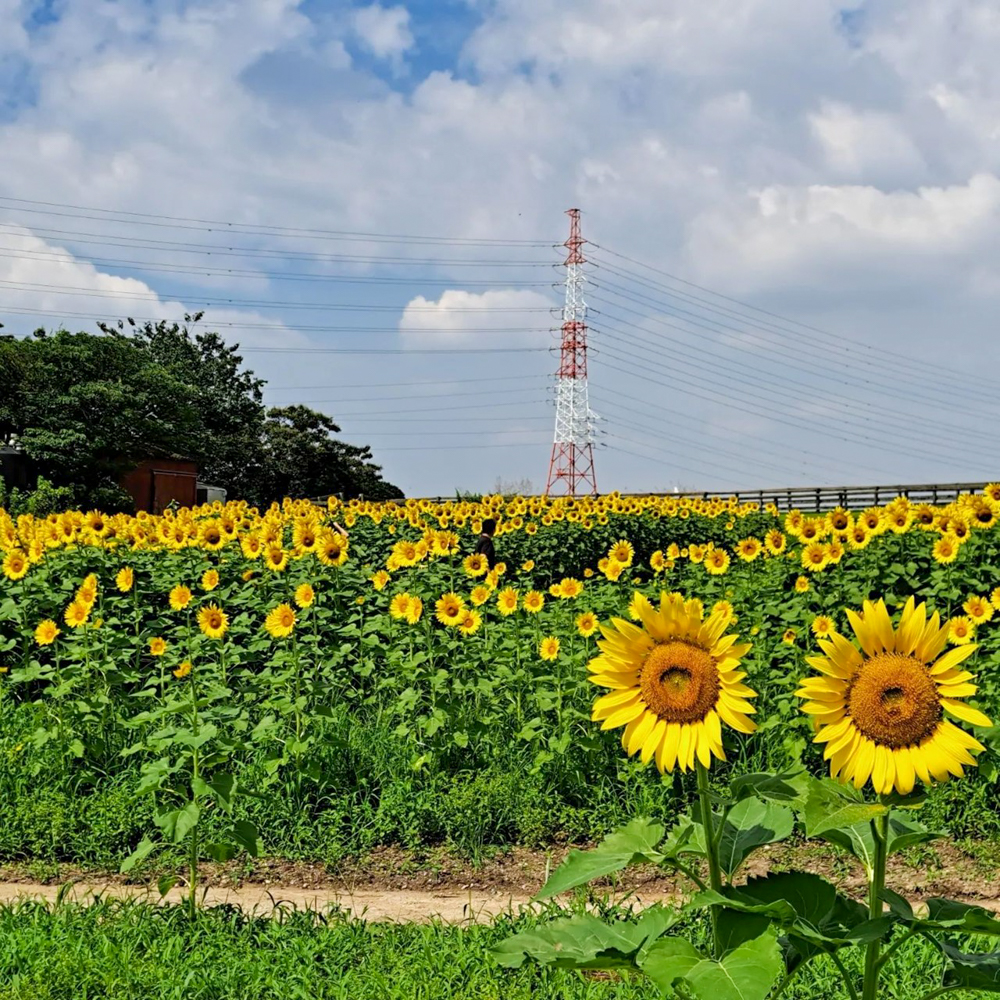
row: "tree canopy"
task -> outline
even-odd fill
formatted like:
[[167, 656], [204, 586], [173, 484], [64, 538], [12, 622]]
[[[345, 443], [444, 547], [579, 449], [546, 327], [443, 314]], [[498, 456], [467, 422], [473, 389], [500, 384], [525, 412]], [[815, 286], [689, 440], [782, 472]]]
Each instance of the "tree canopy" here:
[[99, 324], [102, 334], [36, 331], [30, 338], [0, 337], [0, 443], [16, 443], [54, 485], [72, 487], [78, 504], [112, 506], [126, 502], [116, 483], [143, 459], [180, 456], [197, 462], [202, 480], [226, 488], [230, 495], [263, 505], [287, 495], [314, 496], [336, 493], [384, 498], [403, 494], [383, 479], [368, 447], [351, 445], [334, 437], [341, 430], [330, 417], [302, 406], [265, 409], [262, 400], [263, 381], [245, 368], [237, 346], [227, 345], [216, 332], [192, 334], [187, 323], [201, 319], [200, 313], [179, 322]]

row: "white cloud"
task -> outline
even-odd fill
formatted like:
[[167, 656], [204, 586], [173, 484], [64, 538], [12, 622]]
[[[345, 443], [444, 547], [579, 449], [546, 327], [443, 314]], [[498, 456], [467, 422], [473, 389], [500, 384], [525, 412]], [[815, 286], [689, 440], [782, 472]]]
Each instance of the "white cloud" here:
[[365, 48], [378, 58], [391, 60], [399, 58], [413, 46], [414, 39], [410, 29], [410, 14], [404, 6], [383, 7], [375, 3], [355, 10], [353, 21], [354, 30]]
[[559, 322], [552, 314], [553, 300], [537, 292], [526, 289], [492, 289], [479, 293], [449, 288], [433, 301], [419, 294], [406, 305], [399, 322], [399, 329], [407, 344], [413, 346], [436, 345], [503, 347], [511, 343], [547, 346], [554, 340], [551, 331]]

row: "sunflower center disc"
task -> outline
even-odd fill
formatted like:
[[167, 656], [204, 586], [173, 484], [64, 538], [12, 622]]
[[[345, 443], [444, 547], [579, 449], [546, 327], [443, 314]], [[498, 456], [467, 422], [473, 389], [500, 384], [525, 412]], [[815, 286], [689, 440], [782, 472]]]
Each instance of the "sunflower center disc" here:
[[640, 690], [644, 701], [660, 718], [672, 723], [688, 723], [702, 720], [715, 706], [719, 692], [719, 677], [715, 660], [704, 650], [687, 642], [673, 641], [655, 645], [646, 656], [640, 675]]
[[936, 685], [925, 666], [913, 657], [894, 653], [881, 653], [865, 660], [852, 681], [847, 698], [848, 710], [858, 730], [877, 744], [894, 748], [917, 745], [934, 732], [943, 714]]

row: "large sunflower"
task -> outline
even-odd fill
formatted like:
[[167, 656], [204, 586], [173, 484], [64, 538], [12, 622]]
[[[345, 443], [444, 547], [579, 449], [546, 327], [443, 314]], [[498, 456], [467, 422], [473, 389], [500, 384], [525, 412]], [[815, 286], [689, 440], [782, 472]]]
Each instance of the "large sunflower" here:
[[861, 787], [870, 779], [876, 793], [911, 792], [918, 778], [926, 784], [962, 775], [962, 767], [976, 765], [972, 753], [985, 749], [978, 741], [945, 718], [945, 713], [975, 726], [990, 726], [988, 717], [960, 700], [977, 692], [970, 673], [956, 669], [977, 647], [971, 644], [956, 647], [941, 655], [948, 640], [948, 626], [942, 626], [937, 611], [928, 619], [925, 604], [916, 605], [912, 597], [906, 602], [896, 631], [883, 601], [865, 602], [860, 615], [848, 609], [846, 613], [862, 649], [835, 631], [818, 643], [824, 654], [806, 659], [823, 676], [806, 678], [797, 694], [807, 700], [802, 709], [813, 716], [819, 730], [814, 741], [827, 744], [824, 755], [830, 762], [832, 775]]
[[640, 752], [643, 763], [653, 758], [660, 772], [693, 768], [695, 760], [708, 767], [712, 754], [723, 760], [721, 722], [747, 734], [756, 728], [748, 716], [755, 711], [748, 700], [757, 694], [741, 682], [746, 675], [737, 667], [751, 645], [738, 643], [736, 634], [725, 635], [726, 617], [721, 611], [703, 621], [702, 602], [663, 594], [658, 611], [640, 594], [634, 600], [642, 628], [618, 618], [612, 619], [613, 626], [600, 626], [605, 639], [597, 641], [602, 653], [589, 663], [590, 681], [612, 691], [596, 700], [591, 717], [606, 730], [623, 725], [622, 746], [630, 756]]

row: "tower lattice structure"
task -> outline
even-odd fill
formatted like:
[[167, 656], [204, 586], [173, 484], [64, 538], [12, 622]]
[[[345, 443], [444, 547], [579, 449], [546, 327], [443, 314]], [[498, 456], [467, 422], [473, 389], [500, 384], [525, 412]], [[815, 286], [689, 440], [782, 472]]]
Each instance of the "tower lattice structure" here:
[[581, 235], [580, 210], [574, 207], [566, 212], [570, 217], [570, 235], [565, 245], [568, 251], [566, 259], [565, 300], [561, 330], [560, 362], [557, 375], [555, 431], [546, 488], [546, 495], [568, 495], [597, 494], [597, 487], [593, 453], [594, 445], [594, 423], [598, 417], [589, 408], [587, 369], [587, 344], [586, 303], [583, 297], [583, 289], [586, 279], [583, 267], [586, 261], [581, 248], [585, 242]]

